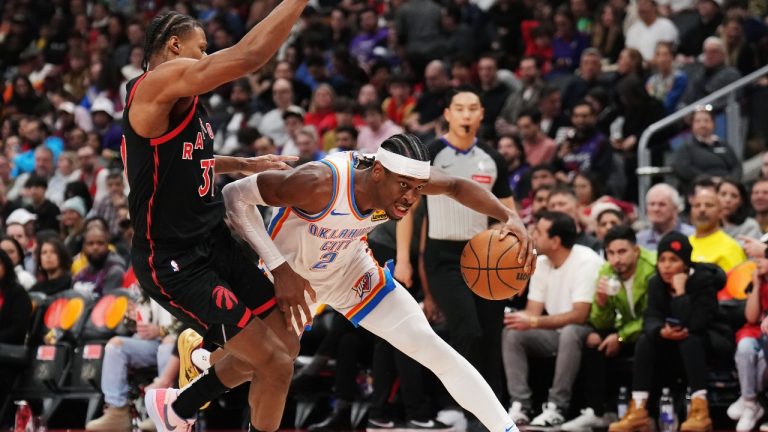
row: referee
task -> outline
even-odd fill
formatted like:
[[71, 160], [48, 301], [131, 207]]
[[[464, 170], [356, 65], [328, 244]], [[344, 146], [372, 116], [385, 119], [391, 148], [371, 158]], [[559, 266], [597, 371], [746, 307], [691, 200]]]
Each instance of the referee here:
[[[447, 196], [426, 196], [428, 232], [424, 259], [427, 275], [428, 289], [424, 288], [425, 313], [431, 318], [435, 305], [444, 314], [450, 337], [449, 343], [479, 371], [499, 397], [501, 390], [501, 335], [505, 302], [486, 300], [475, 295], [464, 282], [460, 273], [460, 256], [466, 242], [489, 227], [489, 218], [461, 205]], [[514, 200], [507, 181], [507, 169], [502, 157], [492, 148], [477, 142], [477, 135], [484, 113], [477, 91], [470, 87], [458, 87], [449, 93], [449, 104], [443, 113], [449, 125], [447, 134], [437, 139], [428, 146], [432, 165], [448, 174], [473, 180], [489, 190], [510, 208], [514, 208]], [[398, 258], [395, 273], [404, 281], [413, 271], [403, 267], [408, 266], [401, 246], [410, 242], [401, 243], [401, 235], [406, 240], [410, 230], [398, 228]]]

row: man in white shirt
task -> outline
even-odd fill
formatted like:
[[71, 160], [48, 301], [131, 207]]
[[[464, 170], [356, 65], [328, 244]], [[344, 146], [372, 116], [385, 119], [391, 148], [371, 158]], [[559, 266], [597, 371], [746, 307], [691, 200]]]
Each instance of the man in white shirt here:
[[249, 122], [249, 126], [255, 126], [259, 131], [263, 135], [269, 136], [274, 142], [278, 149], [282, 149], [290, 137], [286, 129], [283, 119], [284, 113], [292, 106], [293, 96], [293, 90], [291, 82], [285, 79], [276, 79], [272, 86], [273, 101], [277, 107], [269, 111], [259, 118], [256, 124]]
[[502, 353], [511, 405], [509, 413], [517, 425], [528, 423], [531, 407], [531, 391], [528, 385], [528, 357], [556, 357], [555, 373], [552, 387], [549, 391], [548, 402], [544, 404], [542, 413], [531, 421], [531, 426], [554, 427], [564, 423], [563, 413], [567, 411], [571, 396], [573, 383], [579, 371], [582, 347], [586, 336], [590, 333], [590, 327], [584, 325], [588, 317], [595, 290], [597, 276], [603, 261], [593, 250], [575, 243], [578, 234], [574, 220], [563, 212], [545, 212], [536, 224], [533, 236], [538, 255], [536, 271], [531, 278], [526, 309], [521, 312], [510, 313], [505, 316], [505, 329], [502, 341]]
[[658, 16], [657, 5], [654, 0], [637, 0], [637, 11], [639, 19], [630, 26], [627, 32], [625, 45], [630, 48], [634, 48], [638, 50], [646, 61], [652, 60], [657, 43], [663, 41], [675, 44], [678, 42], [678, 31], [675, 25], [669, 19]]

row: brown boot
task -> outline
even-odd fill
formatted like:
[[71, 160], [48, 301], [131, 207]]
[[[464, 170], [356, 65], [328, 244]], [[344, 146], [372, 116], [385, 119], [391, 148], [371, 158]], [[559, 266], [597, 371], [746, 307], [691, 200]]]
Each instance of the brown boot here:
[[91, 431], [130, 431], [132, 428], [130, 406], [120, 407], [107, 406], [102, 416], [87, 423], [85, 429]]
[[644, 401], [637, 405], [634, 399], [631, 399], [627, 412], [620, 421], [610, 424], [609, 428], [609, 432], [646, 432], [652, 430], [652, 421], [648, 414], [646, 407], [647, 401]]
[[708, 403], [705, 398], [696, 397], [691, 399], [691, 409], [687, 419], [680, 427], [681, 432], [707, 432], [712, 430], [712, 422], [709, 414]]

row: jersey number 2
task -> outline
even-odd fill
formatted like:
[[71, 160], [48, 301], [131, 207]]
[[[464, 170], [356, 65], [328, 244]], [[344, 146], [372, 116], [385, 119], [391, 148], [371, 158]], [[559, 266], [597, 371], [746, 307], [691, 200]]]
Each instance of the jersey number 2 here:
[[325, 270], [328, 264], [332, 263], [337, 257], [338, 253], [334, 252], [326, 252], [320, 256], [320, 260], [313, 265], [309, 270]]
[[198, 192], [201, 197], [205, 196], [209, 191], [213, 197], [214, 190], [213, 186], [213, 180], [215, 164], [215, 159], [204, 159], [200, 161], [201, 168], [203, 171], [202, 175], [204, 182], [204, 184], [198, 188]]

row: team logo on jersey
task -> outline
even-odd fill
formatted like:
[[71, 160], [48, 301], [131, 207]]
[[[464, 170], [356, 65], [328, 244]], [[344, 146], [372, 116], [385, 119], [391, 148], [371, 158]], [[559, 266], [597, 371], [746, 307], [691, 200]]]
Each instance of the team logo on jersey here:
[[228, 289], [224, 287], [219, 285], [214, 288], [212, 295], [218, 308], [221, 309], [231, 310], [234, 306], [238, 304], [238, 300], [234, 294]]
[[367, 272], [359, 279], [354, 283], [353, 289], [361, 300], [365, 295], [365, 294], [370, 292], [372, 288], [372, 276], [373, 276], [372, 272]]
[[374, 222], [380, 221], [389, 219], [385, 211], [383, 210], [377, 210], [372, 214], [371, 219], [371, 221]]

